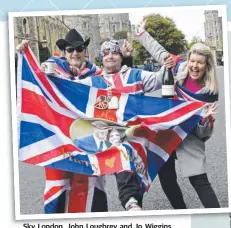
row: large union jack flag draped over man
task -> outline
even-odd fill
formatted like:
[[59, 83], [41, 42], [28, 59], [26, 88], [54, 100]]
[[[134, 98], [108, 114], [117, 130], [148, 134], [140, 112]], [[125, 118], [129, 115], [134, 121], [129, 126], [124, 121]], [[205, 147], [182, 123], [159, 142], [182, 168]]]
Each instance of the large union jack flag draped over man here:
[[[150, 184], [154, 179], [161, 167], [168, 159], [170, 155], [193, 129], [201, 118], [204, 108], [207, 104], [203, 102], [195, 101], [172, 100], [157, 98], [124, 94], [113, 91], [111, 95], [118, 98], [119, 105], [118, 109], [98, 109], [96, 105], [100, 97], [107, 97], [108, 93], [106, 90], [102, 90], [73, 82], [70, 80], [52, 76], [46, 76], [41, 70], [34, 56], [29, 47], [27, 47], [24, 53], [19, 55], [18, 70], [18, 130], [19, 160], [31, 164], [44, 167], [76, 173], [82, 176], [86, 175], [91, 176], [102, 176], [106, 174], [110, 174], [124, 170], [131, 170], [136, 171], [143, 185], [148, 189]], [[91, 153], [76, 146], [73, 140], [72, 130], [75, 125], [76, 121], [80, 123], [90, 123], [95, 120], [105, 121], [112, 128], [114, 127], [124, 129], [126, 137], [120, 145], [111, 147], [101, 152]], [[51, 186], [47, 185], [45, 200], [49, 203], [55, 198], [54, 194], [60, 194], [70, 187], [64, 187], [69, 178], [63, 177], [61, 183], [54, 187], [52, 177], [50, 181]], [[76, 124], [84, 131], [87, 125]], [[142, 166], [143, 169], [136, 168]]]

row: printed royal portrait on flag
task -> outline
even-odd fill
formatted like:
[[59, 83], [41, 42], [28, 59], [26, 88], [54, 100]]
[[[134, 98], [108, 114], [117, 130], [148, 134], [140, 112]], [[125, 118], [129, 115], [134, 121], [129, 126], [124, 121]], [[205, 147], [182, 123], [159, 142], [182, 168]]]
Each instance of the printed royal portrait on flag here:
[[[142, 184], [148, 189], [160, 169], [172, 153], [192, 130], [201, 118], [206, 103], [198, 101], [191, 101], [173, 100], [125, 94], [112, 91], [112, 95], [118, 102], [118, 109], [104, 109], [96, 107], [97, 100], [102, 96], [107, 97], [107, 91], [71, 81], [65, 77], [45, 75], [41, 70], [30, 48], [26, 47], [24, 54], [19, 56], [19, 93], [18, 97], [19, 105], [19, 128], [19, 160], [30, 164], [82, 174], [100, 176], [126, 170], [135, 170], [140, 177]], [[140, 166], [145, 167], [137, 170]]]

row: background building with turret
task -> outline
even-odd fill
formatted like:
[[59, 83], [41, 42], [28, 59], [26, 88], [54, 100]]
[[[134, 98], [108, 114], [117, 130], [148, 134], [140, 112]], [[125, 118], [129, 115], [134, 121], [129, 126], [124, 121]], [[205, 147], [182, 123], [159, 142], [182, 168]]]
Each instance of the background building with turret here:
[[223, 38], [222, 21], [222, 17], [219, 17], [218, 12], [218, 10], [206, 10], [204, 11], [205, 19], [204, 25], [205, 35], [205, 43], [213, 50], [216, 55], [216, 60], [219, 61], [221, 60], [223, 53]]
[[56, 45], [56, 41], [61, 38], [65, 37], [66, 33], [68, 32], [69, 28], [59, 17], [43, 16], [36, 17], [18, 17], [14, 18], [14, 42], [15, 48], [23, 39], [27, 39], [32, 50], [35, 55], [40, 62], [44, 61], [48, 58], [55, 53], [59, 52], [58, 48]]
[[131, 24], [129, 19], [129, 15], [128, 13], [124, 13], [122, 14], [99, 14], [99, 21], [100, 33], [101, 39], [105, 40], [103, 39], [113, 38], [116, 32], [123, 31], [131, 32]]
[[[82, 36], [84, 40], [90, 37], [90, 43], [88, 47], [88, 52], [86, 57], [93, 61], [99, 56], [100, 50], [100, 46], [103, 40], [108, 39], [112, 39], [115, 34], [120, 31], [127, 31], [128, 35], [132, 34], [131, 33], [131, 25], [128, 12], [121, 14], [101, 14], [62, 16], [24, 17], [20, 17], [14, 18], [14, 27], [15, 47], [24, 39], [28, 39], [31, 47], [34, 53], [41, 62], [45, 61], [48, 58], [55, 53], [59, 53], [58, 47], [56, 45], [56, 41], [61, 38], [65, 38], [66, 33], [72, 28], [75, 28]], [[44, 43], [46, 44], [44, 48]]]

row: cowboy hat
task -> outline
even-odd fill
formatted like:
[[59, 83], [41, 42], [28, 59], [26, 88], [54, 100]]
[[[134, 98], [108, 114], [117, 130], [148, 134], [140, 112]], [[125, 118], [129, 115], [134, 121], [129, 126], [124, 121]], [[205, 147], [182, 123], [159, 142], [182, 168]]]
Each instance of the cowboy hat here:
[[60, 50], [64, 50], [67, 46], [72, 46], [76, 48], [82, 45], [84, 45], [84, 47], [87, 47], [89, 45], [90, 41], [90, 37], [86, 40], [84, 41], [82, 37], [76, 30], [77, 29], [71, 29], [66, 35], [65, 39], [59, 39], [56, 43]]

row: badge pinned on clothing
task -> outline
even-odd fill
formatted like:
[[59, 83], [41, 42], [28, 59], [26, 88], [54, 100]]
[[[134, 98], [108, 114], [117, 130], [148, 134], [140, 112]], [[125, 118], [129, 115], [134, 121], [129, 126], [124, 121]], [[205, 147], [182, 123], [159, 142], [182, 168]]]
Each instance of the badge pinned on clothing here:
[[108, 103], [108, 109], [118, 109], [119, 107], [119, 102], [117, 97], [115, 96], [114, 95]]
[[101, 110], [112, 109], [118, 109], [119, 107], [119, 102], [117, 97], [115, 96], [110, 97], [110, 96], [107, 97], [103, 95], [102, 95], [98, 97], [97, 96], [96, 102], [94, 106], [96, 108]]

